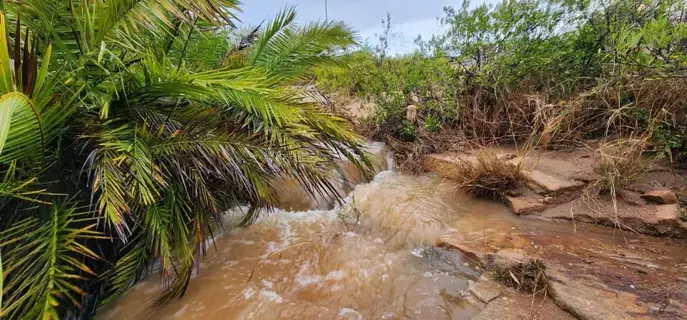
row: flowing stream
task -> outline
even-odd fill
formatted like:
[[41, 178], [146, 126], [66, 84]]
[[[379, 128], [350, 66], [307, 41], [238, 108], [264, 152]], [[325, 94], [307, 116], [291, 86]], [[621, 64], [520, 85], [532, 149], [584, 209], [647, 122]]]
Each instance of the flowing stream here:
[[[343, 204], [329, 210], [292, 211], [280, 210], [263, 214], [256, 224], [244, 229], [236, 229], [216, 239], [216, 245], [211, 245], [207, 257], [201, 264], [200, 273], [195, 274], [185, 296], [162, 307], [150, 307], [151, 303], [163, 290], [159, 277], [153, 275], [130, 289], [124, 296], [99, 314], [104, 319], [467, 319], [479, 312], [480, 307], [465, 293], [470, 281], [475, 281], [483, 271], [458, 251], [433, 247], [438, 238], [449, 232], [459, 233], [466, 239], [480, 239], [490, 246], [505, 244], [530, 243], [529, 235], [545, 233], [552, 243], [558, 241], [564, 246], [573, 232], [571, 224], [559, 224], [515, 217], [505, 206], [495, 202], [479, 200], [460, 193], [452, 182], [433, 176], [406, 176], [388, 169], [378, 173], [373, 181], [356, 185]], [[577, 230], [576, 239], [586, 239], [583, 231]], [[376, 148], [382, 159], [387, 159], [382, 148]], [[239, 216], [241, 212], [237, 209], [228, 216]]]

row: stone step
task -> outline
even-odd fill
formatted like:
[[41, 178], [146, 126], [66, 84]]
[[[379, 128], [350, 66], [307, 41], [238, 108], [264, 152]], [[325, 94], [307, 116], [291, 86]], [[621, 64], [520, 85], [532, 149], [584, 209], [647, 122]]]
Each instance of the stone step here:
[[538, 201], [534, 198], [527, 196], [515, 197], [507, 196], [506, 201], [513, 212], [518, 215], [525, 215], [540, 212], [546, 210], [546, 205]]
[[557, 178], [537, 170], [533, 170], [529, 171], [524, 172], [528, 179], [543, 188], [547, 191], [552, 192], [560, 192], [573, 191], [581, 188], [585, 185], [583, 182]]

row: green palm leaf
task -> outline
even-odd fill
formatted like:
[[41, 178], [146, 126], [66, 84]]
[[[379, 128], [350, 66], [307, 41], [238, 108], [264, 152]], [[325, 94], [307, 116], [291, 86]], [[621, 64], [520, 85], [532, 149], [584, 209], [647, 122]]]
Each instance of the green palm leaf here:
[[[323, 111], [319, 106], [302, 102], [304, 94], [292, 82], [307, 77], [313, 66], [337, 62], [326, 54], [354, 42], [350, 28], [341, 23], [329, 22], [296, 26], [294, 8], [285, 9], [261, 31], [257, 27], [235, 52], [230, 49], [231, 61], [223, 66], [221, 47], [209, 54], [188, 44], [212, 42], [212, 37], [224, 37], [234, 25], [237, 0], [13, 0], [4, 2], [8, 21], [1, 20], [0, 32], [0, 169], [6, 178], [0, 183], [0, 204], [15, 208], [10, 219], [0, 221], [0, 247], [3, 251], [5, 276], [2, 317], [58, 317], [83, 302], [109, 301], [143, 278], [158, 260], [168, 289], [158, 303], [182, 296], [189, 285], [191, 273], [205, 253], [205, 242], [219, 226], [221, 213], [234, 206], [247, 205], [253, 208], [245, 217], [244, 224], [251, 223], [262, 209], [278, 205], [273, 181], [282, 176], [293, 176], [309, 193], [337, 195], [329, 177], [342, 156], [363, 168], [370, 165], [359, 139], [343, 121]], [[68, 194], [77, 203], [90, 203], [88, 214], [66, 204], [47, 206], [57, 193]], [[99, 226], [116, 241], [100, 241], [91, 218], [104, 218]], [[85, 277], [95, 272], [101, 276], [88, 293], [84, 291]], [[96, 245], [107, 254], [105, 263], [94, 263]], [[216, 57], [217, 62], [194, 63], [195, 56]], [[29, 30], [40, 30], [40, 37]], [[207, 70], [208, 64], [219, 68]]]
[[337, 65], [337, 60], [323, 53], [341, 47], [347, 47], [355, 44], [353, 29], [344, 23], [336, 21], [318, 22], [309, 24], [302, 27], [292, 25], [296, 15], [294, 7], [290, 7], [280, 12], [261, 36], [249, 56], [249, 61], [251, 65], [263, 67], [276, 77], [286, 80], [292, 80], [306, 75], [316, 65], [330, 64]]
[[87, 239], [105, 238], [94, 229], [95, 225], [85, 212], [78, 212], [75, 206], [68, 204], [55, 204], [50, 210], [50, 223], [41, 224], [39, 219], [31, 218], [18, 222], [0, 233], [0, 247], [5, 254], [5, 305], [0, 314], [4, 318], [31, 318], [58, 319], [58, 307], [65, 301], [69, 301], [75, 305], [80, 305], [77, 297], [86, 293], [75, 284], [94, 272], [85, 264], [85, 259], [100, 259], [97, 255], [82, 242]]

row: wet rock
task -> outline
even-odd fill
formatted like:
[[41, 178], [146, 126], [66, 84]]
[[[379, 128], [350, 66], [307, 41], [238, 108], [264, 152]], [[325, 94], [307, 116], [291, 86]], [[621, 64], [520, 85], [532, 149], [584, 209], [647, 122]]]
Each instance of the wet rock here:
[[488, 303], [502, 295], [501, 285], [491, 281], [484, 279], [480, 279], [479, 281], [471, 284], [468, 289], [477, 299], [485, 303]]
[[584, 186], [584, 183], [582, 182], [561, 179], [544, 173], [536, 170], [533, 170], [529, 172], [525, 172], [529, 180], [533, 182], [539, 186], [550, 192], [562, 192], [575, 190], [580, 188]]
[[677, 198], [675, 194], [672, 190], [666, 189], [662, 189], [660, 190], [656, 190], [645, 192], [641, 197], [646, 200], [649, 201], [661, 204], [673, 204], [677, 203]]
[[573, 279], [569, 278], [562, 273], [551, 269], [547, 269], [547, 275], [549, 286], [549, 292], [557, 305], [579, 319], [586, 320], [642, 319], [649, 319], [651, 318], [647, 313], [650, 307], [639, 300], [637, 296], [631, 293], [610, 289], [600, 282], [583, 279]]
[[543, 211], [546, 207], [545, 204], [539, 202], [535, 199], [528, 197], [517, 197], [507, 196], [506, 201], [514, 213], [519, 215], [526, 214], [530, 214]]
[[411, 123], [416, 123], [417, 121], [417, 106], [413, 105], [408, 105], [406, 108], [406, 120]]
[[622, 190], [618, 192], [618, 196], [624, 200], [627, 203], [633, 206], [642, 206], [646, 205], [646, 201], [642, 198], [640, 194], [629, 190]]
[[491, 301], [479, 314], [472, 318], [474, 320], [511, 320], [534, 319], [543, 319], [570, 320], [574, 319], [571, 315], [562, 310], [553, 303], [548, 298], [544, 299], [540, 297], [535, 297], [534, 304], [531, 295], [516, 293], [511, 293], [507, 296], [501, 297]]
[[463, 238], [457, 233], [449, 233], [440, 237], [436, 242], [436, 246], [440, 247], [451, 248], [456, 249], [460, 251], [468, 258], [479, 264], [481, 264], [485, 257], [485, 248], [481, 248], [469, 242], [465, 242]]

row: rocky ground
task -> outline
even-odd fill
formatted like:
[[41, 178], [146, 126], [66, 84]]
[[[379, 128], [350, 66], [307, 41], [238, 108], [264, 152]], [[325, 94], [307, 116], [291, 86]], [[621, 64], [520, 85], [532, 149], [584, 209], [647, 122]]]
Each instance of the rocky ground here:
[[[687, 223], [680, 203], [685, 197], [682, 192], [687, 184], [686, 174], [668, 166], [652, 165], [640, 180], [617, 192], [616, 201], [609, 195], [589, 196], [587, 185], [596, 179], [594, 152], [592, 148], [566, 151], [534, 151], [524, 155], [511, 148], [492, 148], [499, 158], [515, 165], [519, 163], [527, 179], [526, 186], [508, 192], [504, 197], [514, 214], [549, 221], [573, 221], [572, 228], [589, 224], [603, 225], [612, 239], [582, 232], [577, 236], [529, 233], [523, 236], [495, 241], [468, 236], [464, 233], [447, 234], [438, 241], [438, 245], [458, 249], [484, 266], [489, 272], [470, 287], [470, 293], [486, 307], [475, 319], [687, 319]], [[546, 289], [536, 294], [528, 294], [508, 288], [493, 280], [494, 274], [500, 272], [502, 277], [520, 278], [507, 270], [535, 263], [542, 263], [541, 272], [547, 280]], [[451, 179], [461, 161], [474, 161], [476, 152], [466, 152], [459, 154], [435, 154], [424, 157], [424, 165], [427, 170]]]
[[[505, 161], [515, 164], [521, 163], [523, 172], [527, 178], [526, 186], [509, 192], [504, 198], [516, 215], [532, 215], [548, 219], [561, 219], [606, 225], [644, 234], [685, 239], [687, 235], [687, 220], [679, 204], [679, 199], [687, 200], [687, 194], [681, 193], [687, 186], [687, 174], [667, 166], [652, 165], [640, 180], [618, 191], [615, 201], [609, 195], [591, 196], [585, 193], [587, 184], [596, 179], [594, 155], [592, 149], [582, 149], [567, 151], [533, 151], [526, 155], [519, 155], [517, 151], [508, 148], [490, 149]], [[476, 157], [472, 151], [462, 154], [437, 154], [426, 156], [423, 163], [427, 170], [449, 178], [457, 171], [450, 169], [459, 164], [461, 159], [470, 161]]]

